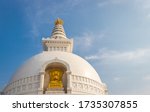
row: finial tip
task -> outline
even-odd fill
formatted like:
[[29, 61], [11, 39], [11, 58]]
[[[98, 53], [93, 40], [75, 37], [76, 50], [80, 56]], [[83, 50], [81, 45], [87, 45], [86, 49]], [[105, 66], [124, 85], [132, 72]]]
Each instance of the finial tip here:
[[57, 18], [55, 22], [55, 25], [63, 25], [63, 23], [64, 23], [62, 19], [58, 18]]

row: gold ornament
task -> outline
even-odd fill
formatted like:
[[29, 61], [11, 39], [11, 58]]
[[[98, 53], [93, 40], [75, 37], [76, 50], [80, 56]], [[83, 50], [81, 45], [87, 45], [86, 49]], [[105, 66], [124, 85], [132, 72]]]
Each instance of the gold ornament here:
[[55, 22], [55, 25], [63, 25], [63, 23], [64, 23], [62, 19], [58, 18]]
[[49, 72], [50, 77], [49, 88], [63, 88], [62, 77], [63, 75], [63, 71], [60, 69], [54, 69], [50, 70], [50, 74]]

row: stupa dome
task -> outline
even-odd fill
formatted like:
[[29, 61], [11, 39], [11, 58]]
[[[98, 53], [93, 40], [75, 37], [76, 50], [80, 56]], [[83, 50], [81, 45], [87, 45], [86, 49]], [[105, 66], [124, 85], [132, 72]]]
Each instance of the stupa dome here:
[[67, 63], [70, 69], [71, 73], [75, 75], [75, 76], [79, 76], [88, 78], [93, 80], [99, 83], [102, 83], [100, 77], [92, 66], [85, 60], [79, 56], [75, 54], [71, 53], [55, 51], [51, 52], [43, 52], [34, 56], [31, 58], [16, 72], [11, 81], [12, 82], [28, 77], [34, 76], [34, 75], [39, 73], [40, 72], [45, 70], [45, 65], [54, 61], [54, 62], [58, 61], [62, 62]]

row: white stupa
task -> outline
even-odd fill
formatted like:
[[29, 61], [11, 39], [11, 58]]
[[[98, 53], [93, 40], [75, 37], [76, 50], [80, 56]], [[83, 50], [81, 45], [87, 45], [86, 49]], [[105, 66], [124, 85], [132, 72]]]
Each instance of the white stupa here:
[[30, 94], [95, 94], [99, 95], [102, 94], [107, 94], [107, 88], [105, 84], [101, 81], [100, 77], [93, 67], [85, 60], [79, 56], [72, 53], [73, 47], [73, 39], [71, 39], [67, 38], [65, 32], [63, 28], [63, 22], [62, 20], [58, 18], [55, 22], [55, 26], [50, 37], [44, 38], [42, 39], [43, 47], [43, 52], [32, 57], [28, 60], [26, 62], [23, 66], [20, 67], [3, 91], [4, 94], [25, 94], [23, 95]]

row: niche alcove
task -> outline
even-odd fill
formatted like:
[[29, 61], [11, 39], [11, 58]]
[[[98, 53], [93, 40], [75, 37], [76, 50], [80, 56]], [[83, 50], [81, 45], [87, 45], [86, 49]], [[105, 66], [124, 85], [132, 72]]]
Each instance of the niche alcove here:
[[44, 94], [47, 94], [56, 93], [54, 92], [59, 93], [67, 93], [67, 75], [66, 73], [67, 69], [65, 65], [61, 63], [57, 62], [53, 62], [53, 63], [48, 64], [45, 70], [44, 83], [44, 88], [43, 86], [44, 92]]

